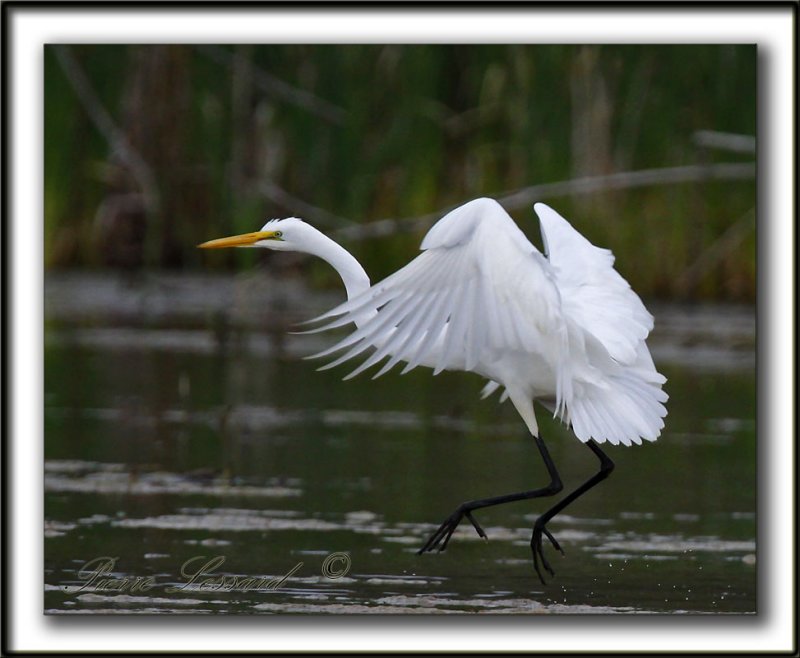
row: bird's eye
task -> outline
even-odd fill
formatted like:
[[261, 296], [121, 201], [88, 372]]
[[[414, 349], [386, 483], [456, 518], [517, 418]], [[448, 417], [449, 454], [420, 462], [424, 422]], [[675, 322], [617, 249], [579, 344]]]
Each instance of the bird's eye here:
[[277, 231], [272, 235], [277, 238], [281, 238], [283, 234], [282, 231]]

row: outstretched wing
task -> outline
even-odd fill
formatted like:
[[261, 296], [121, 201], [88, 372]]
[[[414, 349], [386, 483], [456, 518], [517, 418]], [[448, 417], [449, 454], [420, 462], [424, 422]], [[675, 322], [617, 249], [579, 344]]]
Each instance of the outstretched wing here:
[[614, 256], [609, 250], [596, 247], [580, 234], [558, 213], [543, 203], [536, 203], [534, 208], [540, 220], [542, 237], [548, 259], [554, 269], [565, 315], [569, 317], [584, 331], [594, 336], [615, 360], [624, 364], [634, 364], [639, 357], [641, 343], [653, 328], [653, 318], [626, 280], [613, 268]]
[[[476, 199], [450, 212], [429, 231], [421, 245], [423, 252], [406, 266], [366, 291], [315, 320], [335, 319], [312, 331], [321, 331], [355, 322], [357, 329], [332, 347], [314, 356], [319, 357], [346, 350], [341, 356], [325, 367], [334, 367], [375, 347], [374, 352], [346, 378], [352, 377], [388, 357], [387, 361], [374, 377], [380, 376], [402, 361], [406, 363], [405, 372], [419, 365], [433, 367], [437, 373], [444, 369], [474, 370], [479, 363], [491, 363], [496, 355], [511, 350], [541, 352], [544, 346], [557, 342], [560, 314], [558, 296], [548, 264], [497, 202], [490, 199]], [[532, 315], [529, 300], [536, 300], [536, 313]], [[555, 362], [559, 349], [550, 350]]]
[[656, 371], [645, 340], [653, 326], [653, 318], [627, 282], [613, 268], [614, 258], [610, 251], [595, 247], [556, 212], [544, 204], [538, 203], [534, 207], [540, 219], [544, 245], [560, 291], [563, 311], [569, 328], [571, 345], [584, 344], [585, 363], [591, 368], [571, 381], [567, 418], [579, 440], [629, 444], [656, 440], [663, 428], [668, 396], [661, 388], [666, 379]]

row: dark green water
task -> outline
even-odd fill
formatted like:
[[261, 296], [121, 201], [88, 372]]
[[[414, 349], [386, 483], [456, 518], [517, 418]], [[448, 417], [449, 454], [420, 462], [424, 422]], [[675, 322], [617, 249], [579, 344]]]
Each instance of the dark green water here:
[[[105, 277], [49, 275], [46, 283], [45, 408], [45, 612], [50, 613], [434, 613], [457, 612], [520, 613], [751, 613], [756, 611], [756, 444], [753, 309], [720, 307], [653, 307], [658, 325], [652, 348], [671, 395], [665, 433], [655, 445], [607, 450], [618, 466], [610, 478], [555, 518], [549, 527], [566, 551], [564, 557], [545, 547], [557, 575], [543, 587], [532, 569], [529, 544], [532, 524], [551, 500], [520, 502], [476, 513], [490, 539], [481, 541], [467, 523], [458, 529], [445, 553], [417, 556], [415, 551], [460, 501], [545, 485], [546, 473], [530, 437], [510, 404], [478, 399], [482, 381], [474, 375], [425, 371], [340, 382], [346, 371], [315, 372], [317, 364], [299, 358], [328, 343], [329, 337], [285, 335], [290, 323], [328, 307], [339, 295], [315, 295], [292, 282], [263, 287], [259, 273], [247, 279], [166, 277], [128, 281]], [[540, 426], [568, 490], [597, 470], [592, 453], [539, 409]]]

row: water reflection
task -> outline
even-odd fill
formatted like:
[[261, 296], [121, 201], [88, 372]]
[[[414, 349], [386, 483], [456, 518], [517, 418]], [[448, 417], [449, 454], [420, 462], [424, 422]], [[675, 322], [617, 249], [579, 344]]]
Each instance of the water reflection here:
[[[335, 300], [286, 285], [279, 288], [292, 300], [265, 298], [264, 286], [239, 285], [235, 279], [170, 277], [133, 286], [110, 279], [47, 276], [45, 407], [45, 606], [47, 613], [506, 613], [755, 612], [755, 431], [754, 318], [752, 309], [659, 307], [652, 353], [669, 378], [670, 412], [665, 433], [656, 445], [611, 450], [619, 468], [596, 492], [556, 517], [551, 526], [567, 555], [549, 555], [558, 577], [543, 587], [530, 568], [531, 524], [547, 503], [520, 503], [478, 513], [490, 540], [480, 540], [468, 524], [457, 530], [445, 554], [416, 556], [416, 548], [462, 500], [524, 488], [545, 480], [544, 469], [512, 408], [478, 399], [482, 381], [462, 374], [415, 372], [374, 382], [366, 378], [340, 383], [341, 373], [319, 372], [300, 358], [326, 344], [324, 337], [284, 335], [286, 325], [328, 307]], [[542, 417], [543, 433], [568, 488], [594, 472], [592, 457], [563, 429]], [[204, 589], [186, 588], [185, 564], [223, 557]], [[117, 558], [101, 586], [81, 576], [88, 562], [107, 555]], [[348, 571], [334, 579], [322, 568], [331, 555], [347, 555]], [[266, 313], [276, 302], [293, 311], [289, 316]], [[130, 592], [131, 583], [148, 579], [152, 587]]]

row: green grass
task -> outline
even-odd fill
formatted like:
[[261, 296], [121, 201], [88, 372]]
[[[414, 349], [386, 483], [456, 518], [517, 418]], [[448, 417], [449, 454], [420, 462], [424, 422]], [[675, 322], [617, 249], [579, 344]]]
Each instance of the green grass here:
[[[194, 246], [205, 239], [257, 229], [266, 218], [302, 214], [292, 202], [277, 202], [262, 195], [258, 184], [269, 181], [300, 201], [356, 222], [421, 215], [473, 198], [580, 176], [712, 162], [747, 162], [752, 156], [700, 149], [691, 141], [694, 131], [708, 129], [755, 136], [756, 54], [754, 46], [532, 46], [273, 45], [222, 48], [222, 60], [192, 46], [82, 46], [71, 49], [103, 107], [152, 170], [159, 187], [160, 213], [112, 214], [102, 228], [97, 208], [141, 191], [78, 100], [50, 46], [45, 49], [45, 263], [49, 267], [251, 268], [255, 257], [234, 253], [205, 261]], [[755, 205], [755, 181], [719, 181], [657, 186], [547, 200], [595, 243], [614, 249], [620, 268], [644, 295], [752, 301], [755, 295], [755, 231], [729, 244], [689, 287], [678, 285], [683, 273]], [[403, 264], [417, 250], [421, 232], [347, 244], [376, 279]], [[511, 213], [532, 238], [539, 231], [531, 208]], [[139, 236], [150, 251], [129, 262], [138, 247], [131, 236]], [[301, 105], [286, 96], [284, 84], [305, 95]], [[305, 217], [324, 230], [334, 228], [319, 217]], [[312, 275], [336, 283], [323, 267]], [[224, 59], [226, 51], [241, 58], [232, 64]], [[273, 76], [260, 87], [259, 74]]]

